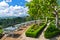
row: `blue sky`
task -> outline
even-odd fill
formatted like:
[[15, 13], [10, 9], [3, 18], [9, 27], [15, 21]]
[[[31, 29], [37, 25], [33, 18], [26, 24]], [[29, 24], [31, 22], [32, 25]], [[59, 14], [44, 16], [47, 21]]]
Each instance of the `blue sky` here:
[[26, 1], [24, 0], [12, 0], [12, 2], [9, 2], [9, 5], [13, 5], [14, 6], [16, 5], [21, 6], [25, 6]]
[[20, 17], [24, 17], [28, 15], [27, 13], [28, 9], [28, 7], [25, 7], [25, 3], [28, 2], [30, 2], [30, 0], [9, 0], [11, 1], [7, 0], [0, 0], [0, 17], [8, 17], [13, 16]]
[[[11, 7], [11, 5], [14, 6], [16, 5], [21, 6], [25, 6], [25, 3], [28, 1], [22, 0], [12, 0], [12, 2], [7, 2]], [[2, 1], [4, 0], [0, 0], [0, 2]]]

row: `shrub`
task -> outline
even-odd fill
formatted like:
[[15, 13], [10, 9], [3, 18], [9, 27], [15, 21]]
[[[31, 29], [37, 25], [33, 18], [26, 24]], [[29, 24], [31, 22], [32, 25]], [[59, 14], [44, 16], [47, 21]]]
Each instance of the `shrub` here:
[[3, 36], [3, 33], [2, 35], [3, 31], [1, 27], [0, 28], [0, 40]]
[[51, 22], [47, 29], [44, 33], [44, 37], [47, 38], [51, 38], [59, 34], [60, 32], [60, 30], [57, 28], [56, 27], [54, 23], [52, 22]]
[[0, 34], [4, 33], [3, 32], [2, 28], [1, 30], [0, 28]]
[[41, 26], [36, 25], [32, 25], [26, 32], [27, 33], [25, 33], [27, 37], [37, 37], [39, 33], [40, 31], [41, 33], [41, 31], [45, 26], [47, 24], [42, 23]]
[[0, 34], [4, 33], [3, 32], [2, 28], [0, 26]]

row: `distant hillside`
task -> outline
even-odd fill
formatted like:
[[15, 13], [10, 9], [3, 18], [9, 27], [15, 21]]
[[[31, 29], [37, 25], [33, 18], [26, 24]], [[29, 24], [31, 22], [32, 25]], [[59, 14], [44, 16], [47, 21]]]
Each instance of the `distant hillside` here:
[[2, 17], [4, 18], [0, 18], [0, 26], [1, 24], [3, 28], [15, 25], [15, 24], [19, 24], [26, 21], [26, 17]]

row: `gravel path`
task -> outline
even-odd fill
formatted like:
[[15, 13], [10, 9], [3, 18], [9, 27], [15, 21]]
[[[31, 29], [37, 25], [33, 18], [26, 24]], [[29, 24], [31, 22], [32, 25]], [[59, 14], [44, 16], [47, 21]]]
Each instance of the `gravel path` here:
[[45, 38], [44, 37], [44, 31], [46, 30], [50, 23], [48, 23], [47, 26], [43, 31], [39, 38], [39, 40], [50, 40]]

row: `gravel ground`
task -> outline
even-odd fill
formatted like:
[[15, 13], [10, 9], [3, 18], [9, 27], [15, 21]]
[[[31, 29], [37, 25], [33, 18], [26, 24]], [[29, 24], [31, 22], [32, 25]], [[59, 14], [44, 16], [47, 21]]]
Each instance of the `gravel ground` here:
[[[25, 33], [26, 31], [29, 27], [23, 32], [23, 34], [19, 37], [17, 38], [8, 37], [5, 39], [4, 40], [60, 40], [60, 35], [56, 37], [49, 39], [44, 38], [44, 32], [47, 29], [48, 26], [43, 31], [41, 34], [38, 38], [31, 38], [31, 37], [26, 37]], [[48, 23], [49, 26], [49, 23]], [[19, 32], [18, 33], [19, 33]], [[3, 37], [4, 38], [4, 37]], [[2, 39], [3, 40], [3, 39]]]

